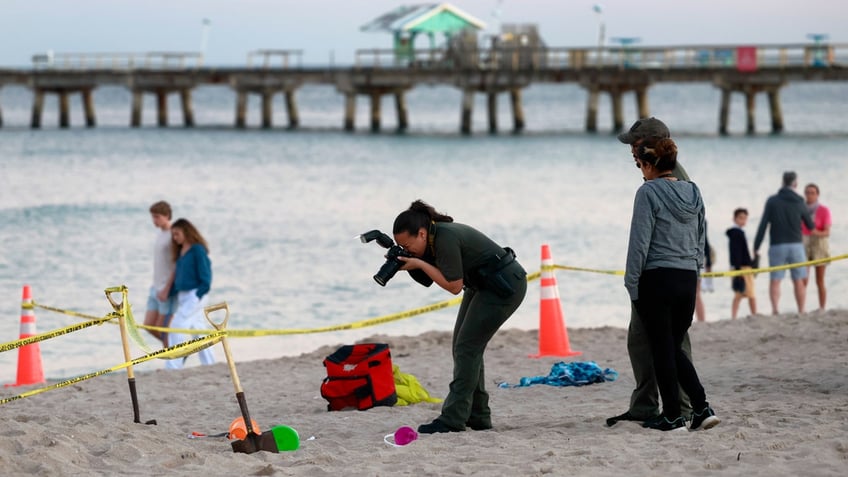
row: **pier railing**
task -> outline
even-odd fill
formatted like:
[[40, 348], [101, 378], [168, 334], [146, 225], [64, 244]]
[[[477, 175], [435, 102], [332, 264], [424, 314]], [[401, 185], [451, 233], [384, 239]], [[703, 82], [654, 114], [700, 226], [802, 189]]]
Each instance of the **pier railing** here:
[[503, 48], [466, 50], [426, 49], [400, 53], [390, 49], [360, 49], [355, 52], [354, 68], [463, 68], [509, 70], [580, 69], [597, 67], [640, 68], [719, 68], [738, 69], [764, 67], [827, 67], [848, 65], [848, 44], [788, 44], [762, 46], [698, 45], [667, 47], [637, 47], [631, 46], [596, 48]]
[[271, 49], [262, 49], [249, 52], [247, 58], [247, 66], [250, 68], [261, 68], [265, 69], [274, 68], [298, 68], [302, 67], [302, 60], [303, 50]]
[[31, 56], [34, 69], [78, 70], [97, 69], [129, 70], [136, 69], [186, 69], [203, 67], [203, 54], [198, 52], [182, 52], [104, 53], [58, 53], [48, 52]]

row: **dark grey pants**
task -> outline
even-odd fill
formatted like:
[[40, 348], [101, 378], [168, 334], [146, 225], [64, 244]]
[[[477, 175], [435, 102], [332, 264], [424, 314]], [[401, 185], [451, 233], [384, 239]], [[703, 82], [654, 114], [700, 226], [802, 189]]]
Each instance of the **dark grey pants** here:
[[[658, 384], [655, 374], [650, 339], [644, 325], [635, 308], [631, 302], [631, 317], [627, 339], [627, 346], [636, 385], [630, 400], [630, 413], [640, 419], [646, 420], [660, 414]], [[689, 396], [680, 388], [679, 398], [681, 415], [688, 419], [692, 412]], [[683, 338], [682, 348], [685, 355], [692, 361], [690, 339], [687, 331]]]
[[454, 363], [453, 378], [449, 387], [449, 393], [443, 405], [439, 420], [449, 427], [456, 429], [465, 429], [466, 423], [491, 424], [491, 412], [489, 406], [489, 396], [485, 388], [485, 382], [483, 356], [487, 344], [501, 326], [514, 312], [522, 302], [526, 293], [527, 284], [525, 271], [516, 261], [503, 271], [509, 274], [510, 281], [516, 291], [512, 296], [503, 298], [490, 291], [466, 289], [458, 313], [453, 334], [452, 349]]

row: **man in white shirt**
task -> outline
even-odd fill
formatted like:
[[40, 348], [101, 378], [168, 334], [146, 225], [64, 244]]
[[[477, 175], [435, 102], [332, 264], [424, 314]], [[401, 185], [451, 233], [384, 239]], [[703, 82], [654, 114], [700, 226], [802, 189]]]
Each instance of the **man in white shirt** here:
[[[172, 212], [170, 205], [164, 201], [160, 201], [153, 204], [149, 209], [153, 224], [159, 229], [154, 242], [154, 255], [153, 282], [150, 289], [147, 304], [144, 324], [148, 326], [166, 327], [168, 322], [173, 312], [173, 299], [167, 296], [172, 283], [175, 266], [172, 250], [171, 222]], [[148, 330], [153, 336], [162, 341], [163, 345], [167, 346], [167, 334], [152, 330]]]

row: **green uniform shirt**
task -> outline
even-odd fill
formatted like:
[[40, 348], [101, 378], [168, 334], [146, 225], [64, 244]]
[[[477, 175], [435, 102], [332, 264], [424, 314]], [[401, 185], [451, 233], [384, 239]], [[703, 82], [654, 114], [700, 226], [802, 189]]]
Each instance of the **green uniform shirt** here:
[[451, 222], [436, 222], [434, 226], [434, 236], [433, 241], [435, 260], [435, 265], [449, 282], [462, 278], [467, 282], [469, 281], [469, 272], [488, 263], [491, 257], [502, 254], [504, 249], [479, 231], [467, 225]]

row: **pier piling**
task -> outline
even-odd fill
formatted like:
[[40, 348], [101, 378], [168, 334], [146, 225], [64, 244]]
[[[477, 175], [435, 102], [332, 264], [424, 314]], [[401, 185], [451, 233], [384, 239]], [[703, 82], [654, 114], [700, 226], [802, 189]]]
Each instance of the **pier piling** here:
[[70, 125], [70, 109], [68, 92], [64, 90], [58, 91], [59, 107], [59, 128], [68, 128]]
[[92, 89], [83, 89], [81, 93], [85, 119], [86, 127], [92, 128], [96, 126], [96, 121], [94, 105], [93, 98]]
[[355, 125], [356, 96], [356, 94], [352, 92], [347, 92], [349, 93], [345, 93], [345, 101], [344, 124], [344, 130], [350, 132], [354, 131]]
[[745, 90], [746, 106], [746, 135], [754, 135], [756, 131], [755, 122], [756, 91], [752, 89]]
[[269, 129], [273, 126], [273, 92], [267, 90], [262, 92], [261, 96], [262, 112], [262, 128]]
[[181, 105], [182, 107], [184, 126], [187, 127], [194, 127], [195, 123], [194, 118], [192, 102], [191, 90], [186, 88], [180, 90]]
[[161, 88], [156, 91], [157, 103], [157, 125], [160, 127], [167, 127], [168, 123], [168, 109], [167, 92]]
[[397, 132], [402, 133], [406, 131], [408, 127], [408, 111], [405, 98], [405, 93], [401, 90], [394, 93], [398, 124], [397, 127]]
[[776, 87], [771, 89], [767, 92], [771, 116], [772, 132], [774, 134], [778, 134], [782, 133], [784, 129], [782, 111], [779, 95], [779, 89]]
[[487, 95], [488, 105], [487, 103], [489, 134], [496, 134], [498, 129], [497, 122], [497, 93], [493, 92], [489, 92]]
[[132, 97], [131, 116], [130, 123], [131, 127], [137, 128], [141, 126], [142, 115], [143, 101], [143, 95], [142, 91], [138, 90], [132, 90]]
[[370, 124], [371, 132], [379, 132], [381, 125], [381, 94], [375, 91], [370, 93]]
[[44, 94], [43, 90], [39, 89], [35, 89], [34, 92], [31, 120], [31, 128], [36, 129], [41, 128], [41, 119], [43, 108], [44, 98]]
[[725, 136], [729, 134], [728, 131], [729, 114], [731, 97], [731, 89], [722, 86], [721, 91], [721, 99], [719, 115], [719, 135]]
[[591, 87], [588, 92], [587, 107], [586, 116], [585, 131], [592, 133], [597, 133], [597, 128], [598, 104], [599, 100], [599, 90], [595, 87]]
[[521, 94], [521, 90], [517, 88], [510, 90], [510, 95], [513, 117], [513, 130], [515, 133], [519, 133], [523, 131], [525, 127], [525, 122]]
[[293, 90], [284, 90], [284, 96], [289, 123], [288, 129], [296, 129], [299, 125], [299, 119], [297, 107], [294, 92]]
[[247, 94], [246, 90], [237, 90], [236, 111], [236, 117], [235, 124], [236, 128], [242, 129], [246, 127]]
[[460, 128], [461, 134], [467, 135], [471, 135], [471, 125], [474, 96], [474, 91], [470, 89], [464, 89], [463, 93], [461, 111], [461, 123]]
[[622, 93], [619, 89], [610, 91], [613, 123], [612, 132], [616, 134], [622, 131], [624, 126], [622, 98]]

